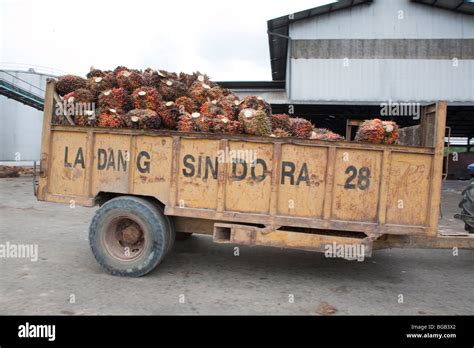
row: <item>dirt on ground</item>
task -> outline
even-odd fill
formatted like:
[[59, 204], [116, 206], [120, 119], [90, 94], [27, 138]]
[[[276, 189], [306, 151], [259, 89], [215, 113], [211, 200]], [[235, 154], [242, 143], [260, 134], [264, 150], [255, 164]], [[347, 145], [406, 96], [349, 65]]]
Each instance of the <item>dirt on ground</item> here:
[[0, 178], [10, 178], [24, 176], [32, 176], [33, 174], [33, 167], [10, 166], [8, 166], [0, 165]]

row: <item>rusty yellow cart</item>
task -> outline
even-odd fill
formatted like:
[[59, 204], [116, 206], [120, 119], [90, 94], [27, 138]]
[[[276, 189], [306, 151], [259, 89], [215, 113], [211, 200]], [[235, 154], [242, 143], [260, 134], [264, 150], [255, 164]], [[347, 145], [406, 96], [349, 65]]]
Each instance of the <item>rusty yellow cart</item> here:
[[181, 238], [191, 233], [212, 234], [215, 242], [292, 248], [325, 252], [329, 246], [363, 246], [365, 255], [369, 257], [373, 249], [396, 247], [473, 248], [473, 236], [443, 236], [438, 234], [446, 113], [447, 105], [443, 101], [424, 107], [420, 125], [409, 129], [416, 136], [404, 137], [405, 145], [376, 145], [346, 141], [332, 142], [298, 139], [287, 139], [164, 131], [91, 128], [51, 125], [52, 115], [59, 98], [55, 93], [55, 83], [52, 79], [47, 85], [42, 136], [41, 162], [37, 191], [38, 200], [87, 206], [100, 205], [90, 225], [90, 244], [97, 261], [110, 273], [118, 275], [141, 276], [153, 270], [170, 250], [177, 234]]

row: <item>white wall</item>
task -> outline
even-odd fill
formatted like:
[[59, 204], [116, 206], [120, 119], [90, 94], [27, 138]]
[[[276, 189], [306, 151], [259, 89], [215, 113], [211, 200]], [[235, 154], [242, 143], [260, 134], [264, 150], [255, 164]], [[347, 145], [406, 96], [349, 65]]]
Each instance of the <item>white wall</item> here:
[[350, 60], [348, 68], [343, 66], [343, 60], [335, 59], [299, 59], [293, 60], [291, 99], [295, 101], [343, 101], [366, 102], [403, 101], [430, 102], [438, 100], [445, 100], [449, 102], [474, 102], [474, 61], [460, 61], [457, 68], [453, 66], [451, 61], [441, 60], [424, 60], [382, 59], [378, 60], [360, 59]]
[[[291, 100], [296, 101], [331, 102], [381, 102], [389, 100], [398, 101], [422, 101], [446, 100], [452, 102], [474, 102], [474, 60], [459, 60], [456, 67], [451, 60], [423, 59], [349, 59], [349, 66], [344, 66], [341, 59], [291, 59], [287, 64], [287, 78], [290, 64], [292, 73], [289, 79], [291, 84]], [[290, 35], [294, 40], [303, 39], [463, 39], [474, 39], [474, 16], [465, 15], [404, 0], [374, 0], [373, 4], [360, 6], [296, 22], [290, 25]], [[398, 18], [402, 13], [403, 19]]]

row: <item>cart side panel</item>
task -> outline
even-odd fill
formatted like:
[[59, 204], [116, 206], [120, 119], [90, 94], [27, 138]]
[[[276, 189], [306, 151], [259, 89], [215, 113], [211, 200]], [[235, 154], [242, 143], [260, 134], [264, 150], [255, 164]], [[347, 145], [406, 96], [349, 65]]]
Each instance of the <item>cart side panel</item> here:
[[336, 156], [332, 208], [332, 219], [348, 221], [377, 222], [378, 218], [378, 208], [380, 186], [381, 170], [383, 151], [360, 150], [356, 150], [348, 148], [339, 148], [336, 152]]
[[100, 192], [112, 192], [116, 193], [131, 192], [129, 185], [130, 170], [134, 170], [130, 164], [131, 136], [105, 133], [95, 135], [95, 146], [92, 176], [92, 191], [96, 194]]
[[86, 133], [79, 133], [55, 131], [51, 135], [51, 144], [50, 169], [48, 177], [48, 185], [49, 193], [70, 196], [86, 196], [85, 187], [87, 178], [86, 171], [86, 164], [88, 153]]
[[387, 223], [396, 224], [422, 226], [427, 226], [427, 220], [431, 172], [433, 156], [431, 155], [403, 153], [392, 153], [391, 167], [389, 179], [387, 214]]
[[287, 216], [323, 218], [323, 206], [325, 194], [325, 180], [328, 152], [328, 147], [314, 147], [285, 144], [282, 147], [281, 169], [278, 175], [278, 215]]
[[171, 137], [136, 136], [135, 143], [132, 149], [132, 153], [130, 157], [132, 162], [131, 166], [133, 169], [133, 193], [140, 195], [148, 195], [153, 196], [160, 200], [163, 204], [167, 204], [170, 184], [172, 157], [172, 148], [173, 142]]
[[217, 156], [219, 148], [219, 140], [210, 140], [186, 138], [182, 138], [179, 147], [179, 159], [178, 182], [177, 199], [176, 204], [180, 207], [192, 208], [217, 209], [217, 191], [218, 187], [217, 180], [218, 167], [220, 164]]
[[229, 141], [229, 156], [239, 158], [238, 163], [230, 163], [233, 161], [227, 161], [227, 172], [225, 188], [225, 211], [253, 213], [269, 214], [270, 210], [271, 184], [272, 175], [278, 175], [273, 172], [274, 165], [273, 160], [273, 143], [260, 143], [237, 141]]

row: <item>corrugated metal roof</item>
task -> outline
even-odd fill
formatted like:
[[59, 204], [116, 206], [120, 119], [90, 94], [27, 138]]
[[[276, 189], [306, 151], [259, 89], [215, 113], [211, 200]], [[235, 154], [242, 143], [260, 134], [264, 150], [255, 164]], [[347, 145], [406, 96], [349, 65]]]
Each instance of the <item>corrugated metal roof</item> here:
[[[271, 64], [272, 72], [272, 79], [275, 81], [284, 81], [286, 77], [289, 27], [291, 23], [301, 20], [333, 12], [364, 4], [370, 4], [374, 0], [340, 0], [333, 3], [313, 8], [292, 14], [273, 19], [267, 22]], [[413, 2], [445, 9], [461, 13], [474, 15], [474, 0], [410, 0]]]
[[471, 15], [474, 15], [474, 0], [410, 0], [413, 2], [419, 3], [440, 8], [441, 8], [458, 12]]

